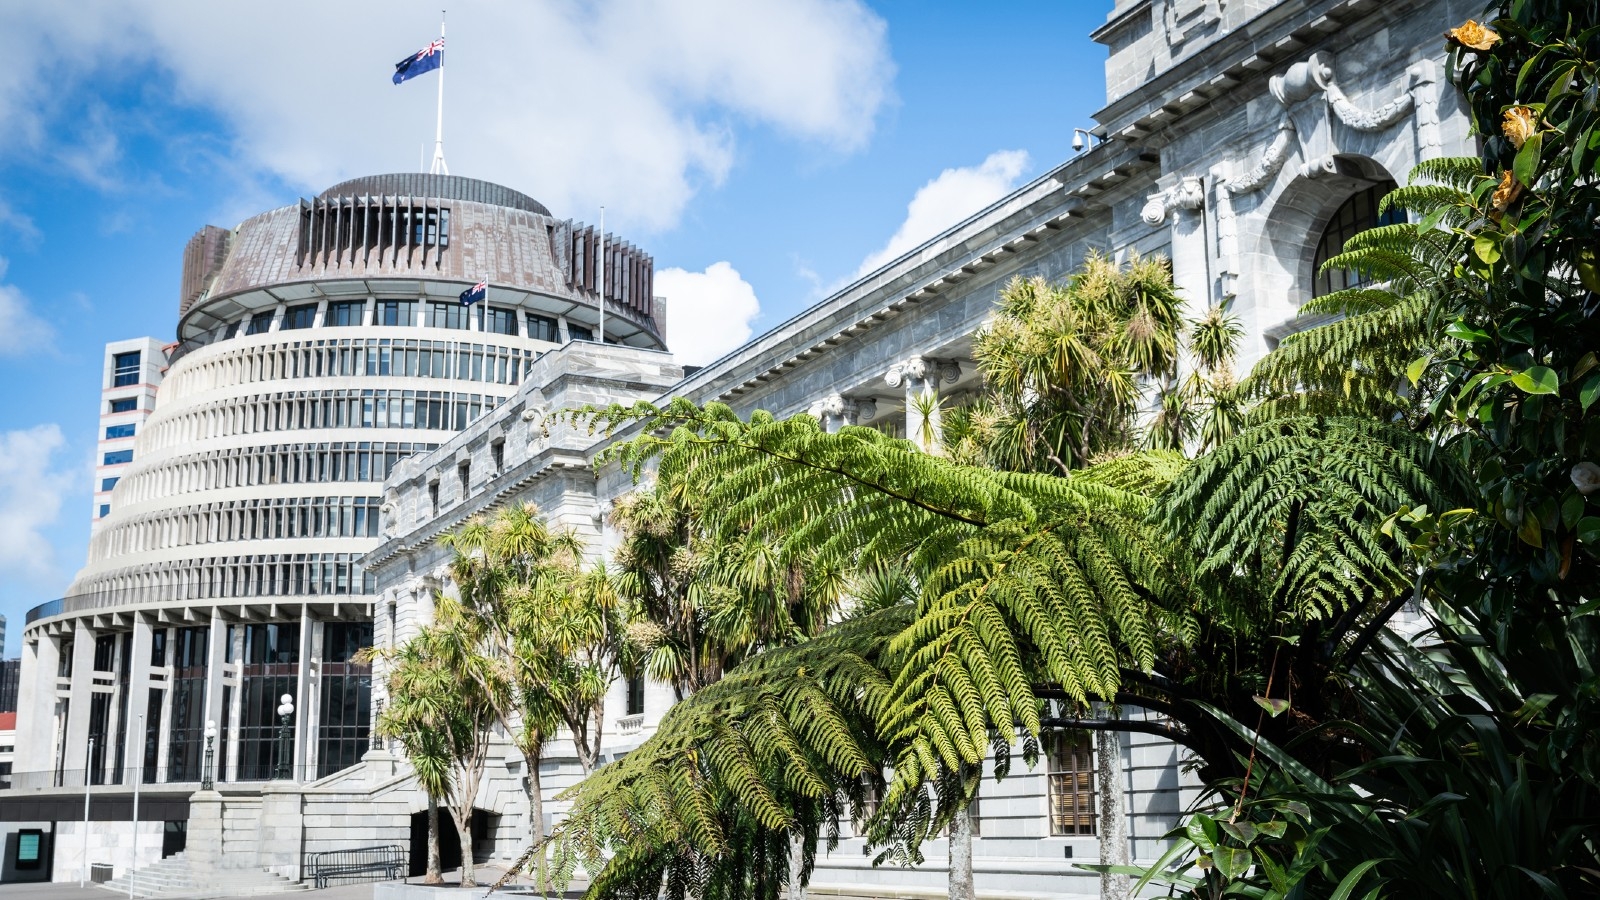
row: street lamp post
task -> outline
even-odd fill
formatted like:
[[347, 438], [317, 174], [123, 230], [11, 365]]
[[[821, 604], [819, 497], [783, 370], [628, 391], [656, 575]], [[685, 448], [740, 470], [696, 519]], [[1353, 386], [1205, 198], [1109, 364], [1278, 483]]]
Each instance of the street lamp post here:
[[91, 736], [88, 740], [87, 761], [84, 783], [84, 811], [83, 824], [84, 828], [83, 847], [83, 876], [80, 880], [80, 888], [85, 887], [89, 876], [89, 854], [90, 789], [91, 781], [90, 772], [95, 770], [94, 764], [95, 756], [95, 738]]
[[293, 697], [286, 693], [281, 696], [279, 705], [277, 709], [280, 719], [279, 736], [279, 751], [278, 762], [274, 778], [287, 779], [291, 777], [291, 762], [292, 748], [290, 734], [290, 729], [294, 708]]
[[217, 734], [215, 719], [208, 719], [204, 733], [206, 742], [203, 775], [201, 786], [201, 790], [212, 790], [214, 786], [214, 741]]

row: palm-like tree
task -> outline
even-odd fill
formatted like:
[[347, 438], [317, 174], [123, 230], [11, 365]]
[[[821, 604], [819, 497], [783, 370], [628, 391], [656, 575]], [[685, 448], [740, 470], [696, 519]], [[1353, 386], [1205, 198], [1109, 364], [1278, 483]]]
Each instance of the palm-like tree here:
[[984, 393], [971, 412], [970, 434], [990, 466], [1017, 471], [1057, 471], [1060, 475], [1133, 445], [1143, 390], [1141, 379], [1168, 380], [1178, 373], [1183, 303], [1172, 281], [1168, 261], [1158, 257], [1135, 257], [1124, 267], [1103, 256], [1093, 254], [1066, 284], [1053, 284], [1042, 278], [1014, 279], [1001, 293], [995, 320], [974, 338], [973, 354], [984, 381]]
[[536, 846], [544, 840], [543, 796], [540, 772], [545, 746], [562, 722], [561, 708], [551, 690], [547, 652], [529, 647], [539, 637], [525, 633], [532, 616], [524, 607], [544, 608], [547, 596], [567, 591], [578, 573], [583, 544], [572, 531], [551, 529], [533, 504], [515, 504], [499, 510], [492, 518], [474, 518], [439, 540], [454, 553], [450, 570], [460, 598], [451, 611], [451, 625], [463, 645], [473, 650], [462, 659], [466, 672], [490, 700], [500, 727], [522, 755], [527, 774], [524, 787], [530, 810], [530, 841]]
[[[458, 614], [455, 602], [442, 595], [438, 597], [439, 621], [387, 655], [390, 700], [379, 720], [379, 733], [398, 739], [407, 751], [420, 783], [431, 800], [445, 799], [462, 842], [462, 885], [475, 885], [471, 844], [471, 816], [485, 767], [494, 723], [494, 707], [472, 674], [474, 649], [453, 626]], [[436, 812], [430, 807], [430, 871], [436, 867]]]

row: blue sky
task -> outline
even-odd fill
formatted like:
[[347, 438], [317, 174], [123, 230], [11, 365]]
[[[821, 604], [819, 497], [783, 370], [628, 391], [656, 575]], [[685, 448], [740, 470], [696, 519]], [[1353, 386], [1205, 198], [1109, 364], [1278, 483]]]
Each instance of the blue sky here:
[[[864, 0], [474, 0], [451, 9], [447, 44], [446, 147], [452, 173], [498, 181], [536, 196], [559, 216], [594, 222], [603, 203], [609, 228], [653, 253], [671, 312], [668, 341], [690, 362], [703, 362], [813, 303], [875, 262], [897, 255], [1069, 157], [1072, 128], [1089, 126], [1104, 97], [1104, 49], [1087, 38], [1108, 14], [1112, 0], [1053, 0], [991, 4]], [[394, 88], [387, 80], [394, 62], [435, 36], [438, 5], [410, 0], [221, 4], [196, 0], [55, 3], [0, 0], [12, 56], [0, 82], [0, 314], [0, 371], [8, 388], [0, 410], [0, 611], [9, 621], [5, 655], [16, 655], [25, 610], [64, 591], [86, 554], [101, 353], [104, 342], [143, 335], [171, 338], [182, 244], [203, 224], [227, 226], [355, 175], [413, 169], [433, 130], [433, 75]]]

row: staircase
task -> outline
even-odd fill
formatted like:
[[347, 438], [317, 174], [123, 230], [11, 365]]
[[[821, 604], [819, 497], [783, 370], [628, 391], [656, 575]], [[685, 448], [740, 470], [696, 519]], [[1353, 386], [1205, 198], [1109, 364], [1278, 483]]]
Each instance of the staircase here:
[[[202, 884], [193, 876], [188, 862], [180, 851], [156, 864], [139, 869], [131, 874], [133, 896], [152, 898], [204, 898], [248, 896], [308, 891], [310, 886], [261, 869], [226, 870], [206, 875]], [[101, 885], [107, 889], [125, 895], [129, 893], [129, 875], [125, 873]]]

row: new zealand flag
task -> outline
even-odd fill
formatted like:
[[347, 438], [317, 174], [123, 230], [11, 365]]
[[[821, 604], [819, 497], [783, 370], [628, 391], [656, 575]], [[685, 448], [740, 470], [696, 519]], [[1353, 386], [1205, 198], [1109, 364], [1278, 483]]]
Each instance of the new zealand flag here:
[[460, 302], [463, 306], [467, 306], [473, 303], [485, 300], [488, 286], [486, 281], [481, 281], [460, 294], [459, 297]]
[[398, 85], [407, 80], [441, 67], [444, 41], [441, 37], [433, 41], [421, 51], [404, 59], [395, 65], [395, 72], [392, 78], [394, 84]]

